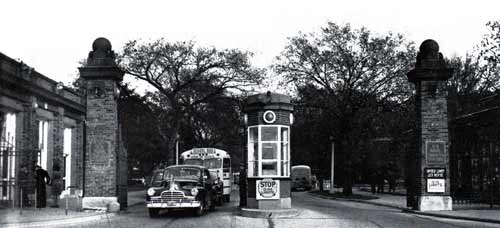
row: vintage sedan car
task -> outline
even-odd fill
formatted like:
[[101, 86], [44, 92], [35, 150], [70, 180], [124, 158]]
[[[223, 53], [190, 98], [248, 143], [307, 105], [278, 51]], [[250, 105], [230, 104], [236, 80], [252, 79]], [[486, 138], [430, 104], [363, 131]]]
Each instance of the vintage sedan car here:
[[151, 182], [151, 187], [147, 190], [146, 203], [150, 217], [157, 217], [161, 209], [194, 209], [197, 215], [202, 215], [206, 209], [214, 210], [217, 200], [217, 191], [218, 185], [217, 180], [213, 178], [205, 167], [194, 165], [173, 165], [161, 170], [157, 170], [154, 175]]

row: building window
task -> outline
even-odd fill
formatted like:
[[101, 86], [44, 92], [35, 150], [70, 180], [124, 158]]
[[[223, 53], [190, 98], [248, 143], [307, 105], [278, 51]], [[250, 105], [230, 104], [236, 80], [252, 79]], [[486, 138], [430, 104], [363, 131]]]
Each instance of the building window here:
[[248, 177], [289, 177], [289, 127], [280, 125], [263, 125], [261, 126], [253, 126], [248, 128]]
[[72, 161], [73, 154], [72, 151], [72, 129], [70, 128], [65, 128], [64, 131], [63, 141], [63, 145], [64, 159], [65, 157], [64, 163], [64, 167], [65, 171], [64, 176], [65, 189], [67, 189], [71, 185]]
[[38, 165], [43, 168], [43, 169], [48, 170], [47, 163], [48, 143], [48, 133], [49, 125], [48, 121], [43, 120], [39, 120], [38, 123], [39, 132], [38, 137], [39, 152], [38, 153], [37, 165]]
[[256, 173], [258, 169], [258, 162], [257, 164], [258, 158], [258, 144], [259, 146], [258, 139], [258, 135], [259, 128], [257, 127], [249, 127], [248, 130], [248, 176], [254, 176], [254, 173]]

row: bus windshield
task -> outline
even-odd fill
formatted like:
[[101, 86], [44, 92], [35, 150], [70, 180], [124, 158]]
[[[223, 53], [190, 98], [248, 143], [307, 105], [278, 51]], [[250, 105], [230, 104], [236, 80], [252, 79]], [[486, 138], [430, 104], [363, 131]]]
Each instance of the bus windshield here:
[[204, 166], [208, 169], [212, 169], [221, 168], [222, 166], [222, 162], [220, 158], [212, 158], [208, 159], [204, 159], [206, 160], [198, 159], [189, 159], [185, 160], [185, 164], [195, 165], [199, 165]]
[[204, 166], [209, 169], [214, 169], [221, 168], [222, 166], [221, 159], [219, 158], [216, 158], [212, 159], [205, 159], [204, 162]]
[[291, 172], [293, 176], [294, 175], [301, 176], [306, 176], [311, 175], [310, 172], [311, 171], [307, 168], [293, 168]]

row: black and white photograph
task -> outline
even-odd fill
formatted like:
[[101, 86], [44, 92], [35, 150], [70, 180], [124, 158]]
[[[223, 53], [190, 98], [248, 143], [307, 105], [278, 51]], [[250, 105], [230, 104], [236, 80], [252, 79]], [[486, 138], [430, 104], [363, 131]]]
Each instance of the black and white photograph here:
[[403, 228], [500, 228], [500, 2], [495, 0], [474, 1], [336, 0], [142, 0], [45, 0], [18, 0], [0, 2], [0, 227], [15, 228]]

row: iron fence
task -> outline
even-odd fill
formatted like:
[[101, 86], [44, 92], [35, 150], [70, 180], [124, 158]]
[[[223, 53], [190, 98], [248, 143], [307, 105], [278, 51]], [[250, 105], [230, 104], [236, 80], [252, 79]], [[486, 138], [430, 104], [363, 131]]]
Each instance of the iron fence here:
[[496, 205], [500, 205], [500, 186], [499, 182], [500, 176], [500, 112], [497, 106], [490, 106], [481, 110], [461, 116], [452, 120], [450, 126], [450, 137], [451, 141], [450, 150], [450, 170], [451, 192], [455, 205], [463, 205], [472, 204], [476, 205], [485, 204], [492, 208]]
[[7, 137], [2, 137], [0, 140], [0, 208], [10, 207], [15, 205], [16, 187], [16, 152], [14, 148], [13, 138]]
[[7, 137], [1, 137], [0, 140], [0, 208], [26, 207], [35, 206], [34, 175], [34, 171], [31, 167], [33, 162], [32, 162], [38, 150], [17, 150], [14, 145], [15, 145], [13, 138]]

